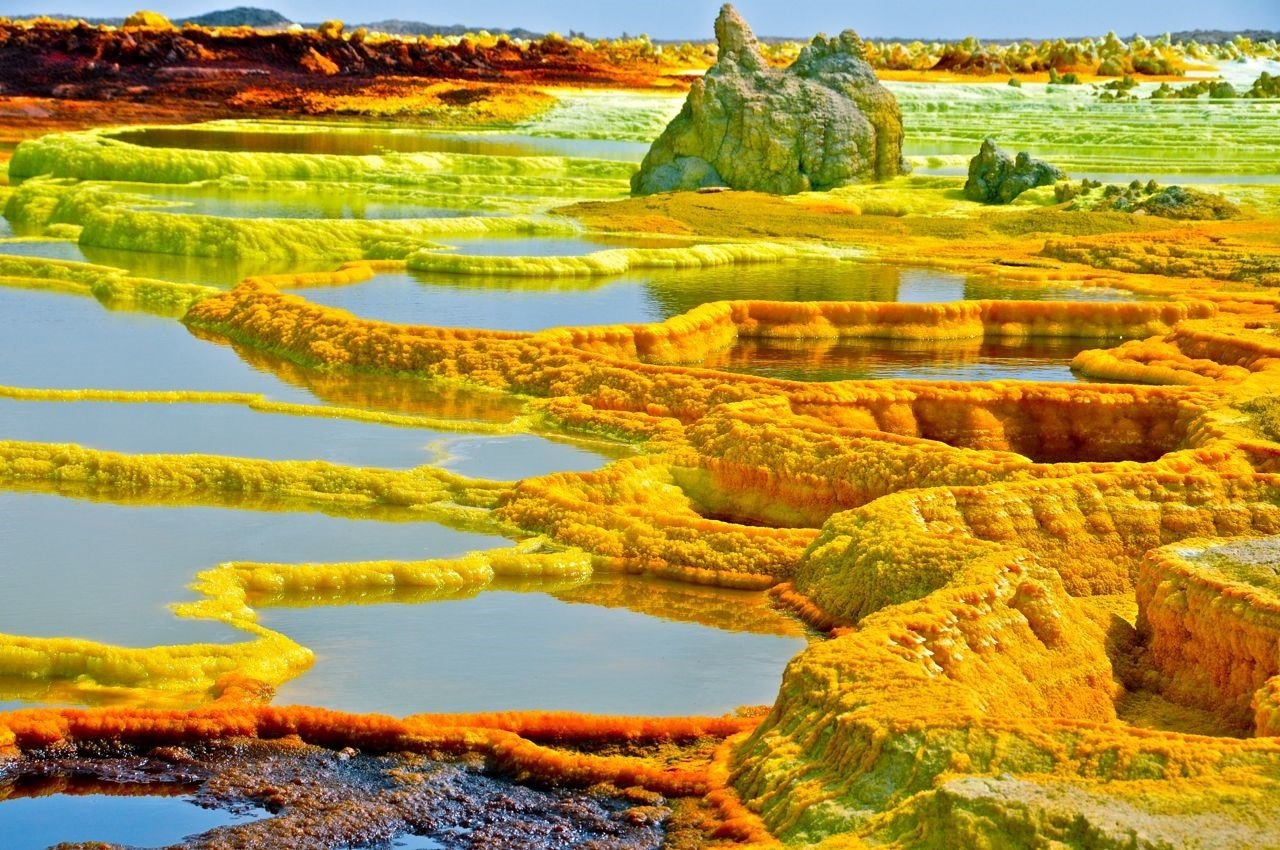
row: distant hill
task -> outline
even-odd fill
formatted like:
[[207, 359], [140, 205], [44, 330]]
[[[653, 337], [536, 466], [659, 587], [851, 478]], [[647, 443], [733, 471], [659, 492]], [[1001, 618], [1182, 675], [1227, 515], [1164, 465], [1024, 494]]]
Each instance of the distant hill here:
[[[251, 7], [237, 7], [230, 9], [213, 11], [198, 16], [171, 19], [173, 23], [179, 26], [189, 23], [209, 27], [230, 27], [245, 26], [261, 28], [284, 28], [290, 26], [293, 22], [274, 10]], [[15, 20], [20, 20], [41, 17], [64, 21], [82, 20], [91, 25], [120, 26], [124, 23], [125, 17], [100, 17], [58, 13], [40, 13], [36, 14], [18, 14], [5, 16]]]
[[[348, 31], [361, 26], [369, 30], [407, 36], [427, 35], [458, 36], [483, 30], [493, 34], [522, 39], [539, 39], [545, 34], [521, 28], [476, 27], [459, 24], [441, 25], [409, 20], [390, 19], [364, 23], [346, 22]], [[209, 27], [229, 27], [244, 26], [267, 29], [289, 27], [292, 21], [273, 9], [241, 6], [190, 17], [173, 19], [177, 26], [188, 23]], [[1263, 30], [1225, 31], [1221, 30], [1189, 30], [1170, 33], [1173, 41], [1196, 42], [1206, 44], [1231, 42], [1239, 35], [1257, 42], [1275, 40], [1280, 41], [1280, 32]], [[55, 13], [7, 15], [12, 19], [19, 20], [41, 16], [61, 20], [83, 20], [94, 25], [120, 26], [125, 18], [104, 18]], [[873, 41], [925, 42], [958, 40], [926, 37], [912, 38], [870, 36]], [[808, 41], [808, 37], [768, 36], [759, 39], [770, 43]], [[979, 37], [986, 44], [1009, 44], [1021, 41], [1040, 42], [1043, 38], [1009, 39], [991, 39]], [[662, 39], [654, 41], [660, 44], [679, 44], [687, 39]], [[320, 22], [302, 24], [309, 28], [316, 28]], [[694, 42], [706, 42], [709, 38], [694, 38]], [[1147, 38], [1155, 38], [1159, 34], [1152, 34]], [[1079, 41], [1078, 36], [1067, 41]], [[139, 0], [140, 5], [148, 5]]]
[[[365, 23], [346, 22], [348, 31], [361, 26], [369, 30], [399, 35], [427, 35], [459, 36], [484, 30], [492, 34], [522, 39], [539, 39], [545, 34], [522, 28], [477, 27], [459, 24], [440, 25], [417, 21], [392, 19]], [[191, 24], [208, 27], [235, 27], [244, 26], [266, 29], [286, 28], [293, 24], [291, 20], [273, 9], [240, 6], [229, 9], [212, 11], [198, 16], [171, 19], [176, 25]], [[125, 18], [89, 17], [57, 13], [11, 15], [7, 17], [18, 20], [42, 16], [58, 20], [83, 20], [92, 25], [120, 26]], [[309, 28], [319, 27], [319, 21], [303, 24]]]
[[417, 21], [393, 19], [350, 25], [351, 26], [362, 26], [370, 30], [399, 35], [426, 35], [459, 36], [469, 33], [475, 33], [482, 29], [494, 35], [506, 35], [511, 38], [530, 39], [541, 38], [544, 34], [521, 28], [506, 29], [502, 28], [475, 27], [458, 24], [450, 25], [438, 25]]
[[282, 28], [290, 26], [293, 22], [275, 10], [252, 7], [236, 7], [231, 9], [214, 11], [197, 16], [174, 20], [176, 24], [188, 23], [208, 27], [229, 27], [246, 26], [260, 28]]
[[1209, 30], [1195, 30], [1170, 33], [1173, 41], [1196, 42], [1206, 44], [1225, 43], [1233, 40], [1238, 36], [1243, 36], [1255, 42], [1274, 40], [1280, 40], [1280, 32], [1275, 31], [1257, 30], [1233, 31]]

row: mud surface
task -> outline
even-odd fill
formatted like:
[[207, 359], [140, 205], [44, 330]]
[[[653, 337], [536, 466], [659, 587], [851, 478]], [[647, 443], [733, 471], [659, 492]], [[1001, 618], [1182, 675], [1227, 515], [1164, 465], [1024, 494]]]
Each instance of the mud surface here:
[[[0, 801], [51, 794], [190, 795], [199, 805], [239, 812], [266, 808], [270, 818], [214, 829], [169, 846], [186, 850], [247, 847], [296, 848], [390, 848], [396, 840], [432, 847], [422, 836], [449, 850], [469, 848], [589, 848], [593, 850], [627, 850], [659, 846], [670, 811], [658, 795], [635, 791], [628, 796], [598, 788], [586, 791], [522, 785], [489, 772], [482, 760], [456, 761], [409, 754], [371, 755], [348, 749], [333, 751], [287, 739], [272, 741], [236, 739], [190, 747], [163, 747], [140, 753], [104, 742], [38, 751], [0, 766]], [[59, 844], [59, 849], [111, 847], [100, 843]]]

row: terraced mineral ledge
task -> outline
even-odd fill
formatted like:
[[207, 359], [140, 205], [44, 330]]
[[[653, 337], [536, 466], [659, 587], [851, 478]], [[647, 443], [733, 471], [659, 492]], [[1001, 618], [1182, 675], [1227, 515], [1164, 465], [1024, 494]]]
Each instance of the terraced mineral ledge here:
[[[209, 848], [720, 847], [1280, 847], [1280, 522], [1280, 185], [1274, 43], [1104, 39], [1006, 46], [877, 44], [848, 33], [802, 45], [761, 44], [727, 7], [712, 45], [658, 50], [646, 40], [401, 39], [329, 25], [299, 34], [178, 27], [146, 14], [122, 28], [0, 21], [1, 123], [14, 144], [0, 196], [0, 560], [0, 844]], [[758, 120], [775, 113], [780, 148]]]

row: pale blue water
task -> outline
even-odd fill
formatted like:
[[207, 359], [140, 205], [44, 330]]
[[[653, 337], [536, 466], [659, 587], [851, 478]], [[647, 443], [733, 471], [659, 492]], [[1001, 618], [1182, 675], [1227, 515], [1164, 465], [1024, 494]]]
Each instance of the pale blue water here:
[[[659, 304], [641, 281], [624, 279], [607, 281], [589, 288], [568, 287], [561, 289], [470, 287], [468, 278], [454, 276], [419, 277], [408, 273], [381, 274], [364, 283], [340, 287], [324, 287], [299, 290], [295, 293], [315, 302], [344, 309], [362, 317], [391, 322], [445, 327], [527, 331], [537, 331], [552, 327], [659, 321], [664, 317]], [[537, 286], [516, 278], [508, 280], [514, 287]], [[454, 285], [436, 285], [435, 281], [455, 277]]]
[[543, 593], [493, 590], [468, 598], [416, 604], [261, 609], [261, 622], [316, 650], [318, 660], [311, 670], [280, 688], [276, 702], [318, 704], [350, 711], [376, 711], [394, 714], [529, 709], [653, 715], [720, 714], [741, 705], [772, 703], [786, 663], [806, 645], [805, 638], [723, 630], [699, 624], [669, 620], [629, 610], [565, 602]]
[[244, 641], [248, 636], [219, 623], [178, 618], [167, 609], [170, 603], [196, 597], [186, 588], [198, 572], [227, 561], [242, 560], [291, 563], [452, 557], [474, 550], [507, 546], [509, 542], [496, 536], [459, 531], [426, 521], [385, 522], [300, 512], [265, 512], [217, 507], [166, 507], [87, 501], [40, 493], [0, 492], [0, 633], [39, 636], [72, 636], [131, 646], [208, 641]]
[[66, 261], [89, 262], [77, 243], [69, 240], [45, 239], [19, 239], [21, 240], [0, 241], [0, 254]]
[[610, 460], [631, 455], [633, 450], [626, 446], [606, 443], [570, 442], [566, 439], [554, 439], [531, 434], [505, 436], [466, 436], [452, 435], [444, 440], [440, 447], [446, 457], [442, 464], [445, 468], [468, 477], [504, 480], [513, 480], [559, 472], [593, 471]]
[[6, 850], [42, 850], [58, 843], [97, 841], [143, 848], [162, 847], [218, 827], [250, 822], [267, 816], [265, 811], [254, 809], [238, 812], [200, 807], [188, 796], [116, 796], [108, 794], [55, 795], [10, 799], [0, 803], [0, 845]]
[[347, 465], [405, 469], [455, 456], [446, 466], [468, 476], [505, 480], [563, 471], [587, 471], [605, 464], [606, 458], [586, 448], [533, 435], [475, 436], [420, 428], [398, 427], [369, 422], [258, 412], [236, 404], [69, 402], [18, 401], [0, 397], [0, 439], [78, 444], [97, 449], [134, 453], [181, 454], [200, 453], [278, 460], [320, 460]]
[[108, 310], [91, 298], [39, 291], [17, 290], [0, 287], [0, 383], [12, 386], [149, 390], [205, 390], [262, 393], [284, 401], [314, 401], [310, 394], [284, 382], [266, 370], [249, 367], [229, 347], [199, 340], [176, 320], [139, 313]]
[[257, 393], [279, 401], [310, 403], [322, 402], [448, 417], [507, 421], [518, 412], [518, 404], [492, 394], [474, 394], [422, 380], [376, 375], [324, 373], [296, 368], [280, 358], [246, 349], [242, 354], [220, 339], [206, 340], [196, 337], [176, 320], [136, 312], [110, 310], [89, 298], [58, 293], [0, 288], [0, 385], [70, 389], [187, 390]]

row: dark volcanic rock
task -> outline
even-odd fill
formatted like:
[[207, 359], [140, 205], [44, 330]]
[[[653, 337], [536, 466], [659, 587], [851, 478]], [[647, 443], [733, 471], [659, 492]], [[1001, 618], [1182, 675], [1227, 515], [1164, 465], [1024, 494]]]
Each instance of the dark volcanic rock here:
[[850, 30], [831, 40], [818, 36], [801, 53], [794, 64], [783, 71], [768, 66], [751, 31], [731, 5], [723, 6], [716, 21], [719, 58], [703, 79], [694, 82], [684, 107], [651, 148], [632, 182], [633, 195], [720, 186], [785, 194], [890, 178], [907, 170], [901, 154], [903, 134], [900, 109], [893, 95], [881, 86], [863, 55], [861, 40]]
[[[654, 850], [662, 844], [671, 809], [659, 798], [639, 802], [604, 787], [585, 789], [544, 787], [522, 784], [493, 773], [477, 760], [444, 761], [407, 753], [369, 754], [347, 748], [337, 752], [291, 740], [275, 741], [232, 739], [188, 747], [164, 747], [144, 753], [108, 744], [67, 745], [0, 764], [0, 802], [52, 793], [187, 796], [204, 807], [240, 813], [264, 808], [275, 816], [211, 830], [170, 845], [170, 850], [236, 850], [241, 847], [280, 850], [341, 850], [345, 848], [388, 848], [413, 836], [427, 836], [450, 850], [543, 850]], [[58, 847], [105, 848], [103, 844], [88, 842]], [[0, 848], [12, 846], [8, 835], [0, 837]]]
[[1031, 158], [1027, 152], [1019, 152], [1015, 158], [998, 148], [994, 140], [989, 138], [983, 142], [979, 154], [970, 161], [964, 192], [966, 198], [986, 204], [1007, 204], [1024, 192], [1035, 187], [1050, 185], [1066, 177], [1065, 173], [1048, 163]]

